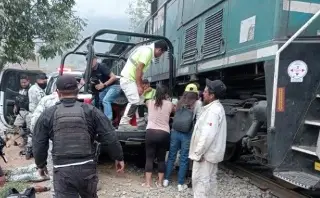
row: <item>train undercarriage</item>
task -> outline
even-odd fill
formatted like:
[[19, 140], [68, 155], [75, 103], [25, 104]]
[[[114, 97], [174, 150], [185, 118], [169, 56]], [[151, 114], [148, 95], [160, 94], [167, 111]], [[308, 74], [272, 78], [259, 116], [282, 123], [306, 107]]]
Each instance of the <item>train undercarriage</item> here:
[[[205, 86], [205, 78], [216, 79], [222, 79], [227, 86], [227, 95], [221, 102], [225, 109], [228, 125], [228, 142], [225, 156], [225, 160], [236, 160], [241, 156], [250, 154], [254, 160], [258, 161], [262, 164], [268, 164], [267, 127], [267, 98], [265, 89], [265, 85], [264, 62], [229, 68], [197, 75], [198, 82], [203, 90]], [[177, 79], [177, 83], [182, 85], [189, 80], [187, 79]]]

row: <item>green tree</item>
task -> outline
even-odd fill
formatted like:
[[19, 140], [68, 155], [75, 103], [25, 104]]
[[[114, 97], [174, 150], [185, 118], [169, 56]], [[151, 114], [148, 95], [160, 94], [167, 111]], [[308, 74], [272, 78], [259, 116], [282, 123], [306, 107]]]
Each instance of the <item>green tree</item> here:
[[130, 29], [133, 30], [140, 25], [141, 22], [149, 15], [150, 15], [150, 1], [148, 0], [130, 0], [129, 5], [126, 11], [126, 12], [129, 16], [130, 20]]
[[35, 59], [35, 45], [40, 43], [38, 50], [40, 57], [45, 59], [52, 58], [63, 53], [63, 51], [69, 49], [75, 45], [81, 37], [80, 34], [86, 24], [83, 20], [76, 16], [74, 11], [72, 9], [75, 4], [75, 0], [0, 0], [0, 68], [2, 68], [5, 63], [20, 63], [25, 60]]

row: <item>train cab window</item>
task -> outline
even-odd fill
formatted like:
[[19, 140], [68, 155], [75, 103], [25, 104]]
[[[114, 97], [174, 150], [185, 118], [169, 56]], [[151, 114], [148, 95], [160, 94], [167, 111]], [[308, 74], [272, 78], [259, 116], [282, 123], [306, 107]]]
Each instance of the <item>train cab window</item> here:
[[146, 34], [153, 34], [153, 19], [151, 18], [150, 20], [146, 22], [145, 31]]
[[159, 33], [159, 30], [163, 27], [164, 23], [164, 12], [165, 6], [163, 6], [154, 17], [153, 28], [153, 32], [155, 33]]

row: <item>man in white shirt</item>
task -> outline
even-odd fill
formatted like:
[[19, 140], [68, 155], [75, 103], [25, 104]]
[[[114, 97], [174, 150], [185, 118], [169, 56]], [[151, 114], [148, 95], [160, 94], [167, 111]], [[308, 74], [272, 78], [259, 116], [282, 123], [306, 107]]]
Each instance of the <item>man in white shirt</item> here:
[[206, 78], [206, 87], [203, 93], [203, 102], [205, 106], [203, 108], [199, 118], [196, 123], [192, 136], [189, 153], [189, 158], [193, 160], [192, 179], [192, 183], [194, 195], [194, 198], [209, 198], [215, 197], [217, 185], [216, 177], [218, 168], [218, 163], [223, 161], [226, 145], [227, 130], [225, 112], [223, 106], [218, 100], [226, 94], [226, 87], [223, 82], [219, 80], [211, 81]]

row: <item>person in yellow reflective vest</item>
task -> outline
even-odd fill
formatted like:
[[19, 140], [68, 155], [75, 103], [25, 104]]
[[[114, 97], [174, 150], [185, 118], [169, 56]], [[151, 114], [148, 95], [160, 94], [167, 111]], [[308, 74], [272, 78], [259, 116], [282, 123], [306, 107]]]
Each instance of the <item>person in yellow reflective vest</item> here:
[[146, 80], [143, 80], [143, 85], [144, 91], [143, 95], [145, 103], [146, 101], [154, 98], [156, 91], [156, 89], [155, 89], [150, 86], [150, 81], [149, 83], [148, 79], [144, 79]]
[[141, 46], [135, 49], [130, 55], [124, 67], [121, 72], [120, 85], [128, 100], [128, 103], [125, 110], [124, 114], [121, 119], [118, 130], [128, 130], [137, 129], [134, 127], [129, 123], [131, 119], [135, 113], [140, 102], [140, 97], [144, 93], [142, 78], [143, 74], [148, 70], [151, 64], [153, 58], [157, 58], [161, 56], [165, 52], [168, 50], [167, 44], [164, 40], [160, 40], [150, 44], [152, 45]]

